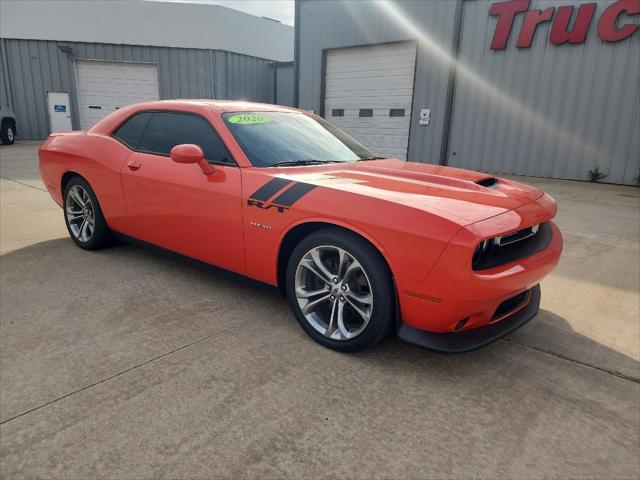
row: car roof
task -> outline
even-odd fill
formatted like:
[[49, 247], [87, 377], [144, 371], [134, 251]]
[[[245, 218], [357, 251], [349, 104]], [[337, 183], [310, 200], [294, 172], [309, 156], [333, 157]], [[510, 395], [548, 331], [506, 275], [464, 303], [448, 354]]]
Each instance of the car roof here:
[[207, 99], [177, 99], [175, 100], [164, 100], [151, 102], [139, 103], [135, 105], [136, 109], [151, 109], [155, 108], [162, 109], [167, 109], [180, 107], [185, 108], [193, 107], [206, 108], [210, 108], [222, 112], [247, 111], [281, 111], [298, 112], [299, 110], [295, 108], [257, 102]]
[[117, 110], [104, 118], [87, 130], [89, 132], [107, 135], [120, 125], [129, 117], [134, 114], [146, 110], [150, 111], [155, 110], [170, 110], [183, 111], [204, 114], [208, 111], [214, 111], [218, 113], [231, 112], [286, 112], [308, 114], [303, 110], [290, 107], [255, 102], [243, 101], [220, 100], [204, 99], [179, 99], [177, 100], [164, 100], [132, 104]]

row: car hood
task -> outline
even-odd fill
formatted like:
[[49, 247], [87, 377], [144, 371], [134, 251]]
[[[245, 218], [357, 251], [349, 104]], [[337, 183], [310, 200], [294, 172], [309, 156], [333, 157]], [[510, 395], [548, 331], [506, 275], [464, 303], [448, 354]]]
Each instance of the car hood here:
[[431, 213], [465, 226], [512, 210], [534, 201], [544, 194], [541, 190], [516, 182], [476, 172], [456, 168], [409, 162], [389, 159], [338, 164], [328, 164], [316, 167], [295, 167], [278, 169], [277, 176], [326, 188], [349, 192], [359, 195], [371, 197]]

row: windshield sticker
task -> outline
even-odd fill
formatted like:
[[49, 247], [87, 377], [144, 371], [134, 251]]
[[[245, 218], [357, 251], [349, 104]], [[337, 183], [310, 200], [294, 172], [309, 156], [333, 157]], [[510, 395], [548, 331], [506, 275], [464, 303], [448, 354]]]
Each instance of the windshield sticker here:
[[235, 115], [229, 118], [227, 122], [234, 124], [246, 124], [244, 125], [253, 124], [264, 124], [270, 122], [270, 118], [264, 115], [250, 114], [238, 114], [240, 115]]

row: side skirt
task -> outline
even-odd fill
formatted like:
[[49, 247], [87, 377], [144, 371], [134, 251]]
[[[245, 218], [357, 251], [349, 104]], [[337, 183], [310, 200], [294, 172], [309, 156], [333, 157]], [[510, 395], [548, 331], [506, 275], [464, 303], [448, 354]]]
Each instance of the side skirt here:
[[186, 264], [190, 264], [193, 268], [198, 268], [231, 278], [239, 282], [267, 288], [274, 291], [278, 291], [277, 287], [251, 278], [236, 272], [181, 254], [138, 239], [119, 233], [113, 232], [114, 237], [120, 241], [126, 243], [136, 246], [163, 256], [175, 259]]

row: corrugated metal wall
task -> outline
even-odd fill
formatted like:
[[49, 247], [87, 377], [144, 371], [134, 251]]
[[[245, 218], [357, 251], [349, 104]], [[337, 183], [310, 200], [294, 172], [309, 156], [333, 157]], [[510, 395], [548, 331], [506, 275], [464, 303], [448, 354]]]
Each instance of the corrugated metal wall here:
[[[298, 54], [299, 74], [299, 106], [304, 109], [313, 109], [319, 113], [321, 104], [322, 50], [326, 49], [409, 40], [419, 41], [416, 68], [416, 79], [414, 91], [408, 159], [414, 161], [438, 163], [440, 154], [449, 70], [443, 62], [441, 53], [451, 53], [455, 13], [458, 0], [443, 0], [390, 2], [399, 12], [398, 18], [410, 19], [410, 23], [392, 20], [388, 11], [383, 8], [380, 3], [363, 1], [349, 2], [326, 0], [299, 0], [296, 5], [298, 12], [297, 23], [299, 46]], [[416, 119], [421, 108], [432, 108], [433, 120], [429, 127], [420, 127]], [[435, 43], [442, 51], [433, 48]]]
[[228, 52], [215, 51], [214, 54], [219, 64], [224, 63], [225, 67], [217, 72], [222, 74], [216, 84], [215, 98], [224, 99], [235, 99], [250, 100], [270, 103], [273, 102], [273, 91], [272, 76], [269, 67], [270, 61]]
[[4, 39], [0, 39], [0, 109], [9, 110], [13, 109], [13, 100], [11, 95], [11, 91], [9, 83], [6, 50], [4, 43], [5, 43]]
[[[497, 18], [488, 16], [491, 1], [464, 1], [459, 62], [474, 73], [469, 75], [457, 71], [452, 128], [448, 156], [448, 164], [484, 171], [569, 179], [588, 179], [588, 170], [597, 165], [607, 175], [606, 182], [634, 184], [640, 171], [640, 34], [615, 44], [603, 42], [597, 35], [597, 18], [613, 1], [599, 1], [586, 42], [582, 44], [556, 46], [549, 43], [550, 24], [540, 24], [530, 48], [521, 50], [515, 46], [521, 23], [516, 20], [507, 49], [499, 51], [489, 49]], [[543, 9], [567, 4], [566, 0], [533, 0], [529, 9]], [[640, 18], [625, 17], [638, 23]]]
[[[56, 47], [61, 42], [9, 39], [2, 39], [2, 51], [7, 60], [8, 82], [2, 77], [3, 83], [10, 83], [20, 138], [33, 139], [44, 139], [49, 133], [47, 110], [47, 91], [70, 92], [73, 127], [79, 129], [79, 122], [74, 67], [74, 60], [100, 60], [157, 63], [161, 98], [200, 98], [243, 99], [271, 103], [273, 99], [273, 83], [268, 60], [222, 51], [108, 44], [80, 43], [69, 43], [73, 53], [67, 55]], [[2, 86], [0, 92], [9, 88]]]
[[276, 70], [276, 91], [275, 95], [276, 97], [275, 103], [288, 106], [295, 106], [295, 98], [294, 94], [295, 88], [295, 71], [293, 63], [287, 63], [285, 64], [276, 64], [275, 68]]
[[[639, 173], [640, 151], [640, 32], [619, 43], [606, 43], [597, 36], [597, 19], [615, 0], [597, 0], [597, 9], [585, 44], [555, 46], [548, 42], [550, 24], [539, 25], [531, 49], [519, 49], [514, 45], [522, 23], [522, 13], [515, 20], [507, 50], [494, 51], [489, 48], [497, 19], [489, 15], [489, 6], [499, 0], [446, 0], [383, 2], [345, 2], [329, 0], [297, 0], [297, 43], [299, 103], [301, 108], [321, 110], [322, 50], [327, 49], [413, 39], [418, 41], [418, 50], [408, 160], [435, 163], [445, 161], [451, 165], [487, 171], [572, 179], [587, 179], [588, 170], [597, 165], [606, 173], [608, 182], [634, 184]], [[581, 4], [576, 0], [532, 0], [530, 9], [544, 9], [553, 6]], [[417, 117], [421, 108], [431, 108], [432, 125], [420, 126]], [[456, 11], [461, 17], [459, 56], [454, 55]], [[455, 88], [450, 88], [450, 67], [457, 57]], [[447, 98], [453, 102], [450, 124], [447, 120]], [[638, 17], [625, 16], [624, 22], [640, 22]]]

